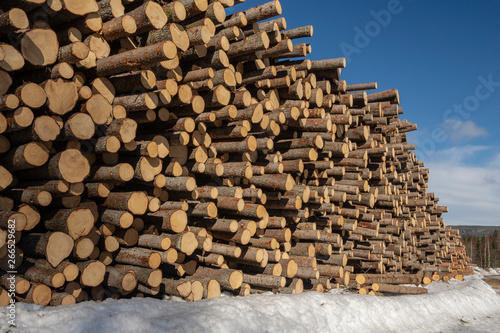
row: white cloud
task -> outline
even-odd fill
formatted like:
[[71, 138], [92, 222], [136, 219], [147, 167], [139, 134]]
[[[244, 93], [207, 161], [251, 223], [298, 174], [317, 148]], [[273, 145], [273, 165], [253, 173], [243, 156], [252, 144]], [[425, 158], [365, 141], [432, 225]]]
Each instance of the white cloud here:
[[497, 154], [495, 158], [491, 161], [490, 165], [491, 167], [500, 169], [500, 154]]
[[492, 148], [488, 146], [470, 145], [466, 145], [464, 146], [456, 146], [448, 149], [440, 150], [435, 152], [427, 158], [426, 158], [425, 162], [437, 162], [446, 163], [454, 165], [467, 161], [467, 159], [472, 157], [476, 152], [487, 150]]
[[441, 125], [445, 131], [452, 141], [457, 142], [478, 137], [485, 136], [488, 134], [487, 130], [477, 125], [473, 122], [469, 120], [470, 121], [450, 120], [446, 120]]
[[[471, 166], [467, 164], [467, 157], [472, 157], [475, 152], [487, 149], [490, 147], [478, 146], [463, 146], [436, 152], [430, 162], [425, 165], [430, 168], [429, 192], [434, 192], [440, 199], [440, 205], [450, 206], [450, 213], [443, 215], [447, 224], [490, 225], [500, 225], [500, 163], [496, 164], [494, 162], [484, 166]], [[500, 162], [500, 155], [495, 158]]]

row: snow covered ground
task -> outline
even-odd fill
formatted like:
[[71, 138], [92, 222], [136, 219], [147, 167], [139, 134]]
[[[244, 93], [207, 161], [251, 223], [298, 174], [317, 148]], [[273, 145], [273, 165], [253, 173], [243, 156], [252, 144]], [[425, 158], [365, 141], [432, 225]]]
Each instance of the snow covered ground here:
[[295, 295], [253, 295], [245, 297], [235, 297], [229, 296], [191, 303], [138, 298], [130, 300], [110, 300], [100, 303], [86, 302], [71, 306], [43, 307], [17, 303], [17, 328], [9, 327], [4, 308], [0, 308], [0, 331], [44, 333], [49, 332], [215, 332], [383, 332], [500, 332], [500, 294], [481, 280], [481, 275], [498, 274], [500, 271], [480, 271], [476, 276], [466, 277], [464, 283], [454, 280], [449, 283], [440, 282], [431, 284], [427, 295], [381, 297], [353, 294], [340, 290], [325, 294], [311, 292]]
[[486, 277], [490, 275], [500, 275], [500, 268], [489, 268], [487, 269], [475, 268], [476, 275], [480, 276], [481, 277]]

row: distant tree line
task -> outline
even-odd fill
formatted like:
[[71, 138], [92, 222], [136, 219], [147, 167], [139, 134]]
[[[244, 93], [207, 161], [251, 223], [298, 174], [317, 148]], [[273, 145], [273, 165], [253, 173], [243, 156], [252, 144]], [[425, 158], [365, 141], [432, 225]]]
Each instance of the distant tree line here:
[[500, 233], [498, 228], [492, 233], [487, 233], [480, 236], [463, 236], [463, 242], [466, 248], [467, 255], [471, 258], [472, 263], [484, 268], [495, 267], [500, 267]]

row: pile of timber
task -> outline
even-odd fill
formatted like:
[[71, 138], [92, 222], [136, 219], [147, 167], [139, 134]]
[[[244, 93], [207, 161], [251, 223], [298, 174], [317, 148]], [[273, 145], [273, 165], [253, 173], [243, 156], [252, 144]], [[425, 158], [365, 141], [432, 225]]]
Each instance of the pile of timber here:
[[245, 0], [189, 0], [167, 1], [118, 0], [2, 0], [0, 22], [0, 305], [8, 304], [11, 272], [16, 272], [15, 287], [17, 300], [44, 305], [56, 305], [108, 298], [175, 295], [191, 301], [219, 296], [224, 289], [238, 295], [267, 292], [299, 293], [305, 290], [325, 291], [342, 286], [358, 289], [360, 293], [422, 293], [427, 289], [410, 286], [469, 275], [468, 262], [458, 231], [445, 226], [442, 216], [448, 208], [439, 206], [437, 196], [426, 191], [429, 172], [412, 151], [415, 147], [407, 141], [406, 132], [416, 130], [416, 125], [400, 118], [399, 94], [395, 89], [371, 93], [377, 83], [348, 84], [339, 78], [346, 59], [307, 60], [312, 46], [294, 39], [313, 36], [312, 26], [288, 29], [278, 0], [228, 15], [225, 10]]

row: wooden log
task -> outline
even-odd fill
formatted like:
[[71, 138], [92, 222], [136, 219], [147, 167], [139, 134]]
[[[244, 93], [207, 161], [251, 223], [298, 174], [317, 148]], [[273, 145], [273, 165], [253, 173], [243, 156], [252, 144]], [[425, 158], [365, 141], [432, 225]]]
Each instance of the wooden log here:
[[76, 299], [74, 296], [67, 293], [62, 292], [57, 292], [52, 295], [49, 305], [50, 304], [51, 306], [68, 305], [74, 304], [76, 303]]
[[137, 123], [133, 120], [129, 118], [124, 118], [122, 119], [116, 119], [111, 122], [107, 128], [106, 135], [113, 135], [117, 137], [120, 141], [124, 143], [128, 143], [135, 139], [137, 126]]
[[366, 90], [377, 89], [377, 83], [375, 82], [368, 82], [370, 83], [352, 84], [347, 85], [345, 90], [348, 91], [353, 91]]
[[311, 71], [315, 72], [340, 68], [344, 68], [346, 66], [346, 62], [345, 58], [332, 58], [334, 59], [329, 59], [313, 61], [311, 63]]
[[132, 271], [119, 267], [106, 266], [106, 271], [105, 282], [109, 288], [110, 287], [117, 288], [118, 290], [122, 290], [126, 292], [130, 292], [136, 288], [138, 282], [135, 273]]
[[146, 211], [148, 206], [148, 202], [147, 195], [143, 192], [111, 192], [103, 204], [103, 206], [108, 208], [120, 210], [128, 210], [130, 213], [140, 215], [144, 214]]
[[169, 295], [173, 295], [183, 297], [188, 297], [192, 290], [191, 284], [191, 281], [182, 279], [180, 280], [168, 279], [164, 278], [162, 281], [162, 284], [164, 288], [165, 293]]
[[22, 104], [30, 108], [39, 108], [45, 104], [47, 97], [44, 90], [40, 85], [33, 83], [27, 83], [20, 86], [15, 90], [15, 94], [19, 99]]
[[[117, 92], [128, 93], [133, 90], [139, 87], [143, 87], [148, 90], [150, 90], [154, 88], [157, 82], [155, 74], [150, 70], [144, 70], [140, 71], [119, 75], [114, 76], [109, 79], [111, 83]], [[151, 94], [148, 97], [153, 100], [148, 100], [148, 103], [153, 102], [154, 99]], [[148, 95], [144, 95], [143, 98]], [[123, 103], [119, 103], [119, 104], [123, 105]], [[118, 103], [113, 103], [116, 105]]]
[[44, 221], [44, 225], [48, 230], [61, 231], [66, 233], [75, 240], [80, 237], [88, 235], [94, 224], [94, 217], [92, 213], [89, 209], [82, 208], [84, 209], [76, 208], [78, 209], [65, 209], [57, 211], [51, 218]]
[[29, 290], [31, 285], [30, 281], [18, 275], [3, 274], [0, 278], [0, 283], [4, 288], [8, 289], [12, 289], [11, 287], [13, 286], [16, 294], [24, 294]]
[[[19, 105], [19, 98], [15, 95], [11, 94], [7, 94], [7, 95], [2, 96], [0, 100], [0, 109], [5, 110], [11, 110], [16, 109]], [[5, 131], [6, 127], [4, 130]]]
[[15, 71], [20, 69], [24, 67], [25, 63], [24, 57], [22, 55], [18, 50], [9, 44], [4, 43], [0, 43], [0, 45], [5, 55], [2, 61], [0, 61], [0, 66], [3, 70], [8, 71]]
[[[144, 68], [155, 63], [173, 59], [176, 55], [176, 51], [177, 49], [174, 43], [170, 41], [165, 41], [124, 52], [97, 60], [95, 71], [95, 74], [99, 76], [107, 76]], [[152, 2], [150, 0], [147, 4]]]
[[11, 184], [13, 180], [13, 176], [12, 175], [7, 169], [2, 166], [0, 166], [0, 175], [2, 176], [0, 182], [0, 190], [4, 190], [6, 188]]
[[119, 265], [119, 264], [114, 267], [127, 271], [133, 271], [138, 282], [144, 285], [154, 288], [160, 286], [163, 278], [162, 270], [158, 269], [152, 269], [143, 267], [128, 265]]
[[1, 4], [7, 8], [20, 8], [24, 10], [25, 11], [29, 11], [34, 9], [43, 4], [47, 0], [6, 0]]
[[395, 285], [389, 284], [376, 283], [372, 284], [372, 290], [386, 293], [409, 294], [424, 294], [428, 293], [428, 289], [420, 287], [406, 286]]
[[141, 111], [151, 109], [155, 109], [159, 104], [158, 96], [154, 92], [145, 93], [134, 95], [115, 97], [113, 105], [120, 105], [124, 107], [128, 112]]
[[276, 288], [285, 287], [286, 282], [286, 278], [282, 276], [273, 276], [261, 274], [252, 275], [248, 274], [243, 274], [243, 282], [248, 283], [256, 287], [269, 289]]
[[67, 139], [72, 140], [89, 140], [95, 133], [95, 125], [91, 116], [83, 113], [75, 113], [68, 118], [68, 120], [64, 123], [63, 134]]
[[380, 92], [371, 94], [367, 96], [367, 99], [368, 103], [387, 101], [394, 102], [395, 104], [399, 104], [399, 94], [397, 89], [392, 89]]
[[99, 285], [104, 281], [106, 270], [106, 266], [102, 262], [98, 261], [86, 261], [82, 262], [78, 262], [77, 265], [80, 271], [80, 284], [84, 286], [91, 287], [95, 287]]
[[387, 274], [383, 275], [373, 274], [363, 274], [365, 283], [368, 284], [378, 283], [381, 284], [415, 284], [417, 287], [421, 283], [423, 276], [423, 272], [416, 274]]
[[265, 188], [269, 188], [277, 190], [286, 191], [290, 191], [295, 183], [293, 177], [289, 174], [284, 174], [282, 175], [276, 174], [272, 175], [253, 176], [249, 181], [256, 186]]
[[160, 42], [167, 41], [171, 41], [175, 44], [178, 49], [182, 51], [186, 51], [189, 47], [190, 43], [188, 32], [184, 30], [182, 26], [176, 23], [171, 23], [158, 30], [153, 31], [149, 32], [148, 37], [146, 44], [154, 44]]
[[[0, 70], [0, 94], [4, 95], [5, 94], [6, 94], [12, 83], [12, 79], [9, 74], [5, 71], [4, 70]], [[1, 65], [0, 63], [0, 67], [2, 67]]]
[[103, 0], [98, 2], [99, 8], [99, 9], [97, 13], [104, 21], [108, 21], [114, 19], [112, 18], [117, 18], [123, 16], [125, 12], [125, 9], [122, 3], [122, 1], [118, 0]]
[[75, 245], [72, 253], [73, 257], [82, 260], [88, 259], [92, 254], [95, 248], [94, 244], [92, 240], [92, 239], [85, 237], [80, 237], [75, 241]]
[[144, 234], [139, 236], [138, 245], [139, 246], [146, 248], [161, 250], [165, 250], [169, 249], [171, 245], [171, 241], [170, 238], [165, 235], [156, 235]]
[[14, 201], [21, 202], [25, 204], [32, 204], [38, 206], [48, 206], [52, 201], [52, 195], [48, 192], [43, 190], [33, 189], [12, 189], [6, 191], [6, 194], [10, 196]]
[[134, 174], [134, 169], [130, 164], [126, 163], [120, 163], [113, 166], [93, 166], [90, 172], [89, 180], [96, 181], [122, 181], [126, 182], [132, 179]]
[[115, 257], [115, 261], [119, 263], [137, 266], [144, 267], [148, 267], [154, 269], [158, 268], [161, 263], [161, 257], [159, 253], [152, 250], [137, 247], [133, 248], [125, 248], [121, 247], [117, 253]]
[[63, 115], [67, 113], [72, 110], [75, 106], [77, 102], [78, 98], [78, 93], [76, 84], [73, 82], [67, 82], [62, 79], [58, 78], [57, 80], [49, 80], [45, 82], [44, 87], [45, 92], [47, 97], [47, 105], [50, 111], [58, 115]]
[[215, 278], [219, 282], [222, 289], [230, 290], [234, 290], [240, 287], [243, 282], [243, 274], [240, 270], [222, 269], [216, 269], [200, 266], [196, 271], [194, 275], [195, 277], [206, 278]]
[[73, 238], [62, 232], [55, 232], [51, 233], [45, 233], [41, 234], [31, 233], [22, 238], [19, 244], [27, 255], [35, 255], [45, 257], [50, 264], [54, 267], [57, 267], [63, 260], [69, 256], [72, 251], [74, 244]]
[[205, 26], [196, 26], [198, 27], [193, 27], [186, 30], [188, 31], [186, 31], [188, 35], [190, 45], [202, 45], [206, 44], [210, 42], [210, 30]]
[[69, 64], [73, 64], [86, 59], [90, 51], [89, 47], [85, 44], [79, 41], [77, 41], [70, 44], [63, 46], [59, 48], [58, 59], [59, 62], [65, 62]]
[[55, 63], [58, 58], [59, 45], [56, 34], [53, 30], [47, 29], [32, 29], [25, 33], [21, 39], [21, 54], [28, 62], [34, 66], [46, 66]]
[[35, 167], [39, 167], [46, 163], [49, 157], [49, 151], [47, 147], [42, 143], [38, 142], [31, 142], [24, 145], [19, 146], [15, 149], [10, 150], [7, 154], [3, 155], [1, 160], [3, 165], [7, 168], [12, 171], [29, 169]]
[[189, 256], [196, 250], [198, 246], [198, 242], [195, 236], [195, 234], [189, 231], [188, 231], [173, 235], [167, 234], [162, 234], [171, 240], [171, 246], [181, 252]]
[[178, 254], [176, 250], [171, 248], [165, 251], [159, 252], [161, 257], [161, 261], [162, 263], [171, 264], [175, 263], [178, 259]]
[[19, 268], [19, 272], [29, 280], [33, 283], [41, 283], [47, 285], [51, 287], [58, 288], [62, 287], [66, 281], [64, 275], [56, 270], [52, 268], [43, 268], [39, 266], [34, 265], [32, 266], [23, 266]]
[[[137, 26], [136, 22], [132, 16], [126, 15], [121, 15], [123, 16], [118, 16], [104, 23], [102, 27], [102, 35], [105, 40], [109, 42], [117, 40], [121, 38], [125, 38], [137, 32]], [[99, 2], [103, 4], [103, 1]]]
[[133, 222], [133, 215], [128, 212], [124, 211], [108, 209], [105, 209], [100, 212], [100, 221], [103, 223], [108, 223], [124, 229], [131, 227]]
[[282, 32], [283, 35], [291, 39], [308, 37], [312, 37], [313, 35], [313, 26], [303, 26], [305, 27], [301, 27], [288, 30]]
[[154, 213], [151, 213], [143, 217], [144, 221], [155, 224], [155, 225], [159, 225], [161, 230], [166, 232], [170, 232], [179, 233], [185, 230], [188, 221], [186, 212], [182, 210], [160, 210]]
[[242, 41], [231, 44], [227, 52], [227, 56], [231, 58], [231, 57], [235, 57], [244, 55], [253, 52], [261, 50], [268, 49], [270, 44], [269, 38], [265, 32], [261, 32], [261, 33], [249, 36], [248, 38]]
[[81, 152], [75, 149], [67, 149], [57, 154], [50, 159], [49, 163], [39, 168], [34, 169], [32, 170], [37, 170], [37, 174], [22, 174], [28, 179], [32, 178], [53, 179], [57, 179], [64, 180], [70, 183], [76, 183], [80, 182], [88, 176], [90, 169], [89, 162], [81, 153]]
[[255, 22], [262, 21], [275, 16], [281, 15], [282, 11], [281, 5], [278, 0], [275, 0], [249, 9], [243, 12], [245, 15], [247, 20], [247, 24], [251, 24]]
[[49, 304], [52, 297], [51, 293], [52, 293], [51, 289], [44, 284], [35, 283], [37, 284], [32, 284], [28, 292], [24, 295], [17, 295], [16, 298], [20, 301], [44, 306]]
[[127, 13], [127, 14], [135, 20], [137, 27], [136, 33], [139, 34], [155, 29], [161, 29], [168, 22], [168, 18], [165, 12], [159, 4], [155, 2], [151, 1], [147, 1], [142, 5], [138, 7], [132, 11]]

